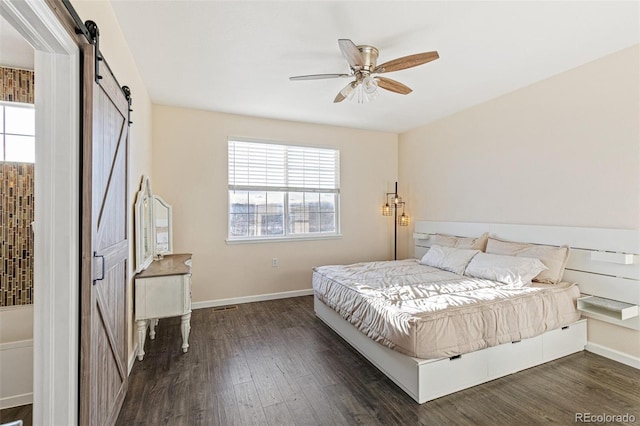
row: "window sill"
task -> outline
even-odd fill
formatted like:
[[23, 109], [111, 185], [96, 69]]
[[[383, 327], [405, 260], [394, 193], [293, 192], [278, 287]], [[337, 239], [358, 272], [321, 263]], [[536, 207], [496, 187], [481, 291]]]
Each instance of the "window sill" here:
[[290, 237], [255, 238], [235, 239], [227, 239], [225, 240], [228, 245], [242, 244], [263, 243], [290, 242], [309, 241], [326, 240], [341, 239], [343, 234], [332, 234], [330, 235], [304, 236]]

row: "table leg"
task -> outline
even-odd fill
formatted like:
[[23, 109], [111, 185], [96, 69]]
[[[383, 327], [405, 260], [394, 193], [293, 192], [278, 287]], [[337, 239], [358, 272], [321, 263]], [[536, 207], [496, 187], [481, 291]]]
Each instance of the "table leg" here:
[[190, 323], [191, 313], [188, 313], [182, 316], [181, 317], [181, 327], [183, 342], [182, 346], [183, 354], [187, 352], [189, 346], [188, 341], [190, 330]]
[[157, 325], [159, 321], [158, 319], [151, 319], [149, 323], [149, 325], [150, 331], [149, 336], [151, 340], [154, 340], [156, 335], [155, 328]]
[[144, 349], [144, 345], [146, 338], [147, 320], [137, 320], [138, 340], [138, 350], [137, 354], [138, 360], [142, 361], [145, 354]]

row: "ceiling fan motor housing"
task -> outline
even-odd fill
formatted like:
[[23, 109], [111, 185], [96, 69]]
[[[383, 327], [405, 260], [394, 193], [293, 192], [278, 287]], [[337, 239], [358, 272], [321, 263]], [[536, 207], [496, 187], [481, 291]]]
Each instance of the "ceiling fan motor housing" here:
[[371, 73], [374, 71], [379, 53], [378, 49], [372, 46], [366, 45], [360, 45], [356, 47], [361, 53], [364, 65], [360, 71], [364, 71], [366, 73]]

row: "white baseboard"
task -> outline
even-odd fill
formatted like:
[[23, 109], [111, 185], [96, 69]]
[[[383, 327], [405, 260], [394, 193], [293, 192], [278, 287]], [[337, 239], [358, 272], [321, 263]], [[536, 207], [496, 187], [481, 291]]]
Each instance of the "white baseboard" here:
[[0, 409], [8, 408], [33, 403], [33, 339], [19, 341], [0, 343]]
[[26, 393], [28, 394], [17, 395], [9, 397], [1, 398], [0, 401], [0, 409], [5, 409], [33, 403], [33, 393]]
[[635, 368], [640, 370], [640, 358], [612, 349], [606, 347], [595, 343], [588, 342], [586, 346], [585, 345], [585, 350], [624, 364]]
[[199, 309], [213, 307], [247, 303], [288, 298], [303, 296], [313, 295], [313, 289], [306, 289], [304, 290], [299, 290], [265, 294], [223, 299], [214, 300], [197, 302], [192, 302], [192, 309]]

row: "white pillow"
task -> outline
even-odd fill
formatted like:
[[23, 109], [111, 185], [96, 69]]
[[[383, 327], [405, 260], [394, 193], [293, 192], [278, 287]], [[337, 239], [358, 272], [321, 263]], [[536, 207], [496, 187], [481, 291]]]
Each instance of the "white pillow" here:
[[500, 255], [518, 256], [539, 259], [548, 269], [542, 272], [532, 280], [545, 283], [556, 284], [562, 280], [563, 275], [569, 256], [569, 246], [564, 246], [558, 247], [542, 245], [537, 245], [505, 241], [489, 237], [485, 252]]
[[531, 285], [531, 280], [541, 272], [547, 268], [539, 259], [482, 253], [478, 253], [471, 261], [463, 274], [472, 277], [492, 280], [510, 285], [520, 287]]
[[481, 251], [473, 249], [461, 249], [450, 247], [446, 247], [437, 245], [433, 245], [422, 258], [420, 263], [437, 268], [455, 273], [459, 275], [463, 275], [465, 269], [473, 257]]

